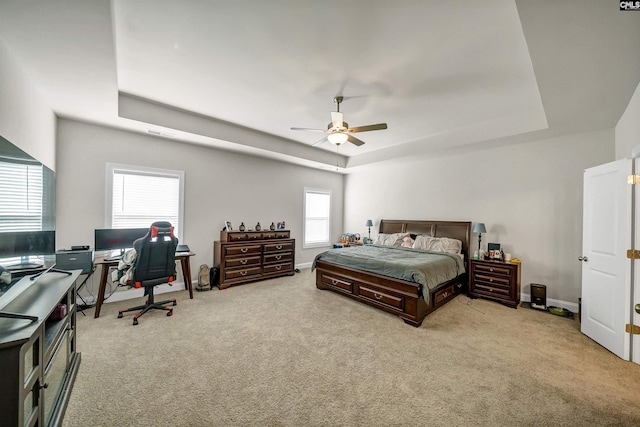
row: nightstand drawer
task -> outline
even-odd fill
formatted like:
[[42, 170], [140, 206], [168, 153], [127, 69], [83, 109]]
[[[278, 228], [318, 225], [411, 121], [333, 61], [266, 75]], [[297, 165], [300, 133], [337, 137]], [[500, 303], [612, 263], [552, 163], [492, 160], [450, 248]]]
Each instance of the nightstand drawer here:
[[505, 267], [493, 265], [479, 264], [475, 264], [474, 267], [476, 271], [476, 274], [484, 273], [488, 273], [492, 275], [501, 275], [510, 276], [512, 273], [512, 269], [508, 267]]
[[474, 276], [474, 280], [477, 282], [484, 282], [491, 285], [498, 285], [496, 286], [502, 285], [506, 287], [510, 287], [511, 281], [509, 277], [507, 277], [496, 275], [492, 275], [482, 274], [478, 272]]

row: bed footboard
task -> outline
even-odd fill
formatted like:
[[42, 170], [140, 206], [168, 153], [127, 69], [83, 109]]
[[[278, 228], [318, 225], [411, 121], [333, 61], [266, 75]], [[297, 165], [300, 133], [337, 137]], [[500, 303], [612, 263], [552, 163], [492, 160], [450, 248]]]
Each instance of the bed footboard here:
[[462, 276], [453, 280], [440, 285], [429, 292], [428, 302], [423, 298], [420, 284], [358, 270], [318, 260], [316, 264], [316, 288], [332, 291], [398, 316], [406, 323], [418, 328], [428, 314], [451, 300], [464, 289]]

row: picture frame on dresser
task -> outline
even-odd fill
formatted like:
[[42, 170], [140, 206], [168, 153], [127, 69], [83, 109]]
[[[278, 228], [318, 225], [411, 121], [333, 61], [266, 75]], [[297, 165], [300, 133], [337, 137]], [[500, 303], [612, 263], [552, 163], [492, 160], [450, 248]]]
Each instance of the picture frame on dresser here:
[[224, 224], [225, 224], [223, 230], [224, 231], [232, 231], [233, 229], [231, 221], [225, 221]]

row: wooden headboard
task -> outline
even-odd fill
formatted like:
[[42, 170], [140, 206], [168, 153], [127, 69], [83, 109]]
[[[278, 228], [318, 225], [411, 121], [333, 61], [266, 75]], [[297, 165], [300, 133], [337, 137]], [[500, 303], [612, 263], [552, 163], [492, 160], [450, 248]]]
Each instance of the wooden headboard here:
[[393, 233], [409, 233], [413, 235], [421, 234], [436, 237], [448, 237], [462, 241], [462, 251], [465, 255], [465, 260], [470, 259], [471, 222], [461, 221], [443, 221], [421, 220], [386, 220], [384, 219], [380, 221], [379, 232], [388, 234]]

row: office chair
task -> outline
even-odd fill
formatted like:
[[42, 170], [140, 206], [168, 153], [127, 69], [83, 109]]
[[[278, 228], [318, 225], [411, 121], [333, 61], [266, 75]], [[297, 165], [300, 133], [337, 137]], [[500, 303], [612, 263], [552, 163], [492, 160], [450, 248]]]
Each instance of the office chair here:
[[145, 287], [145, 293], [148, 297], [145, 304], [127, 309], [119, 310], [118, 318], [123, 318], [123, 313], [142, 310], [133, 317], [133, 325], [137, 325], [139, 317], [152, 309], [167, 310], [167, 316], [172, 316], [173, 308], [164, 306], [168, 304], [176, 305], [176, 298], [158, 302], [154, 301], [154, 286], [164, 283], [172, 283], [176, 275], [175, 254], [178, 240], [173, 233], [173, 226], [168, 222], [160, 221], [152, 224], [147, 234], [132, 244], [137, 254], [133, 267], [133, 274], [130, 286], [141, 287]]

